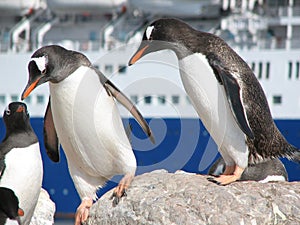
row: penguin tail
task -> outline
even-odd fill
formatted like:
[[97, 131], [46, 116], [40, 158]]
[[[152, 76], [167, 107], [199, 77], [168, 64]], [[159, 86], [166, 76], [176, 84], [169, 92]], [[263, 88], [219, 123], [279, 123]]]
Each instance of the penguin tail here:
[[299, 149], [296, 147], [290, 144], [287, 147], [288, 156], [287, 157], [288, 159], [296, 162], [300, 164], [300, 149]]

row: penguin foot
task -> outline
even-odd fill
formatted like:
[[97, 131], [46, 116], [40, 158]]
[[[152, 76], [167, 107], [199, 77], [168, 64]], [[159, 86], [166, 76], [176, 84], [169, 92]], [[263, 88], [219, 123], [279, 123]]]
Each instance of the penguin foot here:
[[215, 183], [219, 185], [226, 185], [234, 182], [240, 179], [241, 176], [244, 170], [245, 169], [240, 167], [236, 165], [234, 166], [226, 166], [226, 168], [223, 174], [218, 177], [213, 178], [213, 177], [206, 178], [208, 179], [208, 181]]
[[80, 225], [86, 221], [88, 217], [90, 208], [92, 206], [93, 202], [92, 198], [83, 198], [81, 203], [78, 207], [76, 211], [75, 218], [75, 225]]
[[209, 181], [215, 183], [219, 185], [226, 185], [231, 183], [234, 182], [240, 178], [241, 177], [238, 177], [234, 175], [221, 175], [221, 176], [213, 178], [214, 177], [210, 177], [206, 179]]
[[110, 199], [113, 200], [113, 207], [114, 207], [119, 203], [121, 198], [127, 196], [126, 190], [127, 190], [129, 186], [132, 181], [134, 176], [130, 174], [126, 174], [122, 179], [118, 185], [114, 190], [112, 196], [111, 195]]

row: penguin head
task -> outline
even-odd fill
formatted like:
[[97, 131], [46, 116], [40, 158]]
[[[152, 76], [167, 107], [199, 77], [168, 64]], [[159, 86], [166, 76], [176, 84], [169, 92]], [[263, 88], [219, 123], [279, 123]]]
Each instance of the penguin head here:
[[28, 113], [26, 104], [22, 102], [11, 102], [4, 111], [3, 115], [3, 119], [8, 133], [13, 130], [23, 130], [30, 126], [29, 117], [29, 113]]
[[68, 50], [60, 46], [56, 45], [48, 45], [50, 46], [45, 46], [39, 49], [31, 56], [31, 60], [28, 64], [28, 68], [29, 78], [27, 85], [24, 90], [21, 97], [22, 100], [26, 98], [36, 87], [44, 83], [49, 81], [53, 83], [57, 83], [64, 79], [77, 69], [81, 65], [90, 64], [85, 56], [78, 52]]
[[20, 223], [20, 219], [19, 217], [24, 215], [24, 211], [23, 210], [19, 208], [19, 201], [17, 197], [13, 191], [11, 189], [3, 187], [0, 187], [0, 216], [4, 218], [2, 219], [9, 219], [14, 220], [18, 222], [18, 224], [22, 224]]
[[160, 19], [155, 21], [148, 25], [144, 32], [142, 41], [138, 49], [129, 61], [129, 65], [133, 64], [141, 58], [149, 53], [158, 51], [166, 49], [171, 49], [177, 53], [180, 49], [184, 47], [185, 43], [184, 42], [185, 34], [187, 34], [192, 30], [187, 24], [180, 20], [176, 19], [168, 18]]

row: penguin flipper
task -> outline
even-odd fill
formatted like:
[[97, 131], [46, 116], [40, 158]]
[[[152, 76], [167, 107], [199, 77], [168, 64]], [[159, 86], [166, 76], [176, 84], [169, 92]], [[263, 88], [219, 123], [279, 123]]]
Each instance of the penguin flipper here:
[[59, 144], [57, 135], [53, 120], [53, 118], [51, 108], [50, 97], [49, 100], [46, 111], [44, 119], [44, 142], [47, 154], [50, 159], [54, 162], [59, 162], [59, 157], [60, 159], [59, 152]]
[[233, 74], [229, 71], [225, 69], [218, 65], [214, 64], [213, 66], [212, 64], [213, 69], [217, 74], [217, 78], [224, 86], [228, 102], [232, 113], [237, 123], [240, 128], [249, 138], [253, 139], [254, 135], [249, 125], [247, 120], [246, 109], [245, 110], [242, 103], [241, 96], [240, 87], [238, 82], [235, 78]]
[[126, 108], [135, 118], [142, 128], [144, 132], [148, 135], [152, 143], [155, 143], [155, 141], [151, 130], [148, 124], [145, 120], [141, 114], [135, 106], [119, 89], [112, 83], [108, 80], [104, 83], [104, 86], [108, 92]]
[[1, 179], [1, 178], [4, 172], [6, 167], [5, 163], [4, 158], [0, 158], [0, 181]]

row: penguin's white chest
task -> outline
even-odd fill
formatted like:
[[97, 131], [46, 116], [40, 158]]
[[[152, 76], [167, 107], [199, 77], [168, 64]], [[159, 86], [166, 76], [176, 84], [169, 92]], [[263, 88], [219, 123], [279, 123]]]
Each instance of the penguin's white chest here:
[[218, 146], [221, 153], [225, 151], [230, 154], [235, 151], [248, 152], [245, 143], [245, 136], [238, 126], [229, 107], [224, 88], [217, 80], [214, 73], [205, 56], [199, 53], [196, 53], [179, 60], [180, 73], [182, 81], [186, 91], [190, 98], [194, 107], [196, 110], [201, 120]]
[[[101, 175], [108, 178], [113, 175], [123, 173], [124, 166], [135, 166], [135, 159], [129, 142], [126, 136], [120, 116], [116, 105], [112, 97], [108, 95], [106, 90], [101, 83], [95, 71], [87, 67], [79, 67], [75, 72], [62, 81], [56, 84], [50, 83], [51, 104], [55, 127], [58, 135], [59, 140], [66, 154], [71, 174], [75, 170], [82, 171], [93, 176]], [[128, 157], [126, 161], [122, 159]]]
[[5, 155], [5, 161], [6, 167], [4, 173], [0, 181], [0, 186], [6, 187], [12, 189], [15, 193], [19, 200], [19, 205], [24, 211], [24, 216], [20, 219], [25, 224], [29, 224], [30, 219], [33, 214], [35, 205], [36, 205], [39, 196], [42, 183], [43, 172], [42, 161], [40, 153], [39, 142], [25, 148], [15, 148]]

